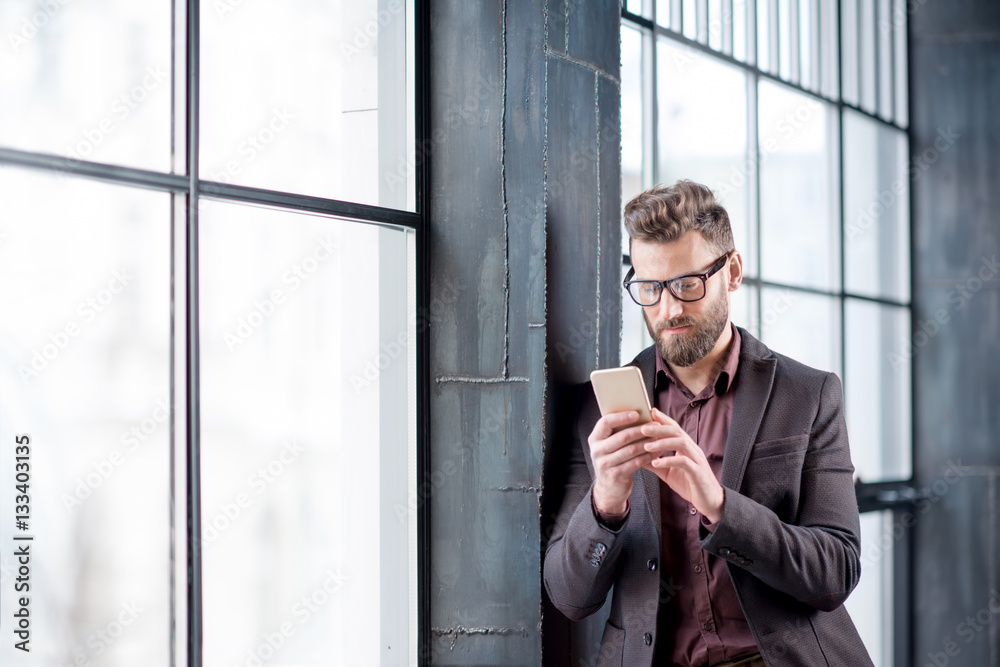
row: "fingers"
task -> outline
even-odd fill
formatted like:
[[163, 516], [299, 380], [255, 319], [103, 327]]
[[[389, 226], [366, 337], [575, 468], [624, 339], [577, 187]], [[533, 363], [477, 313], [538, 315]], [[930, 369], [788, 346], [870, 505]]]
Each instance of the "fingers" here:
[[628, 425], [637, 421], [639, 417], [638, 412], [632, 411], [624, 412], [610, 413], [601, 417], [597, 422], [590, 436], [590, 440], [591, 444], [598, 440], [603, 440], [610, 437], [615, 429]]

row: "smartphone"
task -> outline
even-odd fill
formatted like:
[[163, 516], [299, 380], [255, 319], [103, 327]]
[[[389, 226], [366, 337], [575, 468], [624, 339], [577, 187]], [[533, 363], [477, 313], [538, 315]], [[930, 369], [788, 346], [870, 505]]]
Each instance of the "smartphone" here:
[[639, 413], [639, 419], [635, 422], [616, 428], [613, 432], [652, 421], [651, 406], [640, 369], [634, 366], [623, 367], [593, 371], [590, 377], [602, 416], [616, 412], [635, 411]]

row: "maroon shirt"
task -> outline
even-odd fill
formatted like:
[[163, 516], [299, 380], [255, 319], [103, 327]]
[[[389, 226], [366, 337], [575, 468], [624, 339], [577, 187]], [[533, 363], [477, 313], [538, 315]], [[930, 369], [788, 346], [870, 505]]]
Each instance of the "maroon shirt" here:
[[[715, 529], [698, 511], [661, 481], [660, 486], [662, 532], [661, 545], [661, 603], [658, 614], [655, 664], [700, 667], [726, 662], [757, 653], [758, 649], [737, 597], [724, 560], [706, 552], [700, 547], [699, 526]], [[741, 340], [736, 326], [731, 324], [733, 339], [723, 358], [719, 373], [695, 397], [675, 376], [660, 356], [656, 356], [655, 401], [657, 409], [673, 418], [702, 449], [716, 478], [720, 480], [723, 457], [733, 409], [733, 392], [729, 391], [738, 368]]]

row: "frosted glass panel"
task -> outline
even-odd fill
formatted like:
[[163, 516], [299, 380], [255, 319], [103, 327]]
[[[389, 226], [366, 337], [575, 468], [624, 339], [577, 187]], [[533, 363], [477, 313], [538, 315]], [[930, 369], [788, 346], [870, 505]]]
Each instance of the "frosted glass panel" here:
[[759, 104], [761, 207], [761, 275], [766, 280], [830, 290], [839, 289], [840, 241], [836, 111], [834, 107], [811, 96], [799, 93], [784, 85], [761, 81], [759, 85]]
[[415, 359], [412, 233], [236, 205], [214, 204], [203, 213], [201, 234], [202, 450], [205, 628], [206, 665], [246, 664], [252, 654], [261, 659], [273, 649], [265, 638], [281, 634], [280, 664], [315, 665], [406, 665], [415, 636]]
[[206, 179], [340, 199], [395, 208], [414, 208], [415, 161], [412, 120], [413, 96], [407, 72], [412, 62], [412, 0], [408, 2], [288, 0], [280, 3], [202, 3], [201, 136], [201, 176]]
[[[170, 201], [168, 195], [0, 167], [0, 314], [0, 479], [6, 481], [0, 535], [2, 545], [4, 642], [0, 642], [0, 665], [97, 665], [104, 667], [168, 666], [170, 651]], [[30, 654], [14, 649], [16, 547], [29, 548]], [[22, 474], [29, 499], [22, 528], [14, 524], [15, 473]], [[15, 437], [28, 437], [28, 444], [26, 467], [15, 469]]]
[[67, 167], [82, 159], [164, 171], [170, 170], [171, 132], [171, 3], [163, 0], [140, 2], [113, 0], [89, 2], [6, 0], [0, 4], [0, 33], [3, 37], [0, 82], [0, 146], [54, 154], [65, 158]]
[[[909, 309], [848, 298], [846, 302], [846, 367], [845, 390], [847, 406], [846, 414], [856, 475], [864, 482], [909, 479], [912, 471], [911, 442], [911, 360], [914, 348], [912, 343], [921, 343], [926, 333], [914, 334], [911, 344]], [[931, 321], [931, 326], [941, 326]]]

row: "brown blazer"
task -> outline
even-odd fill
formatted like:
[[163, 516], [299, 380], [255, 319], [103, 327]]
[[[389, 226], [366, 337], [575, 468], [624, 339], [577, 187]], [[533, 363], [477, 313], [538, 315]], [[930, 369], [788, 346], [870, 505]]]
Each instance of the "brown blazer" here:
[[[762, 655], [768, 667], [861, 667], [873, 664], [843, 604], [860, 579], [859, 513], [854, 490], [840, 379], [833, 373], [817, 370], [771, 350], [741, 327], [740, 364], [733, 382], [734, 406], [720, 477], [727, 493], [722, 518], [713, 534], [702, 528], [701, 548], [728, 561], [729, 575]], [[597, 523], [590, 504], [593, 469], [587, 439], [600, 415], [590, 383], [578, 385], [565, 493], [545, 555], [543, 580], [550, 599], [569, 619], [579, 620], [600, 609], [613, 585], [612, 608], [603, 634], [598, 665], [651, 665], [656, 635], [660, 574], [646, 564], [660, 554], [660, 480], [648, 469], [635, 472], [628, 519], [617, 532]], [[649, 347], [630, 363], [641, 368], [649, 396], [653, 396], [656, 347]]]

